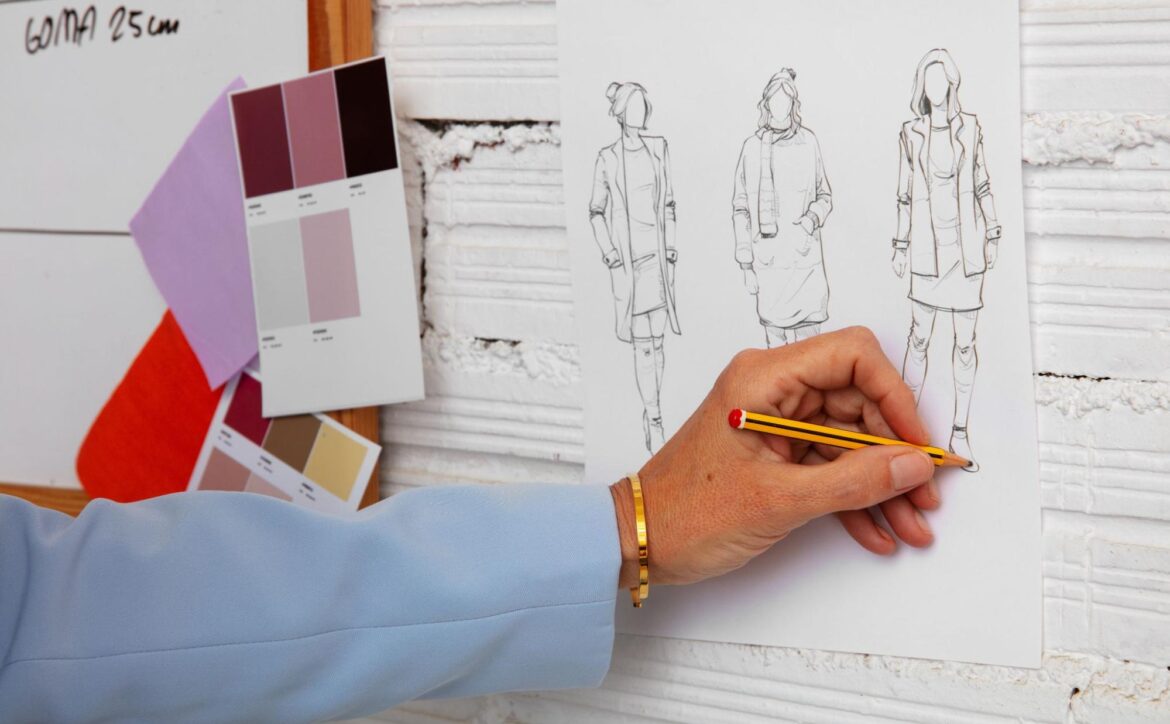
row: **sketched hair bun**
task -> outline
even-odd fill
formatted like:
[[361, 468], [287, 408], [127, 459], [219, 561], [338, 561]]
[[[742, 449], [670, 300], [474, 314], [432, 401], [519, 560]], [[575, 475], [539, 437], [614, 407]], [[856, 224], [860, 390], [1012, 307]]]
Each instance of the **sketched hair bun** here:
[[621, 83], [616, 82], [612, 82], [606, 89], [606, 96], [608, 100], [613, 101], [617, 93], [621, 86]]

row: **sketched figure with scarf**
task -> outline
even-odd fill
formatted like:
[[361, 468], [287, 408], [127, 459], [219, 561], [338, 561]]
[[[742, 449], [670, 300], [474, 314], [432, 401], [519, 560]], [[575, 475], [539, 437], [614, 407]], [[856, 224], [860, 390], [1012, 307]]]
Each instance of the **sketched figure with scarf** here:
[[968, 431], [968, 420], [978, 359], [975, 330], [982, 299], [984, 273], [995, 265], [1002, 230], [998, 222], [985, 161], [981, 128], [976, 116], [962, 111], [959, 99], [960, 73], [949, 52], [943, 49], [933, 49], [924, 56], [916, 69], [910, 106], [916, 117], [903, 125], [899, 138], [898, 220], [892, 263], [895, 273], [902, 278], [909, 266], [910, 276], [911, 323], [903, 369], [904, 380], [919, 400], [927, 373], [928, 349], [939, 314], [953, 322], [954, 344], [952, 355], [955, 402], [949, 450], [974, 462], [966, 470], [977, 471]]
[[755, 296], [759, 322], [764, 328], [767, 347], [775, 347], [815, 336], [828, 318], [829, 289], [823, 261], [821, 233], [832, 208], [832, 192], [824, 170], [820, 146], [814, 133], [802, 125], [794, 71], [786, 68], [770, 78], [758, 103], [760, 113], [757, 131], [743, 142], [735, 173], [732, 217], [735, 237], [735, 258], [741, 267], [748, 292]]
[[610, 114], [620, 126], [621, 138], [599, 151], [595, 166], [589, 212], [595, 240], [611, 276], [617, 338], [633, 346], [635, 377], [643, 405], [643, 430], [647, 449], [653, 454], [665, 443], [660, 398], [665, 365], [664, 340], [666, 328], [680, 335], [674, 295], [675, 235], [675, 209], [666, 139], [644, 134], [652, 110], [645, 88], [636, 82], [612, 83], [606, 90]]

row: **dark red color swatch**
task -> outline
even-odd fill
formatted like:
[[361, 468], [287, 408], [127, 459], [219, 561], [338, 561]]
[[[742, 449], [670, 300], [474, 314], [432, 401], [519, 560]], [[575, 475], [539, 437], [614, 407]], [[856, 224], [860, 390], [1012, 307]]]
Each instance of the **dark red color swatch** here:
[[241, 376], [224, 419], [226, 425], [253, 442], [258, 446], [262, 446], [271, 421], [261, 416], [262, 405], [261, 383], [246, 373]]
[[293, 189], [293, 177], [281, 86], [277, 85], [235, 94], [231, 97], [238, 148], [246, 198]]
[[167, 312], [95, 420], [80, 448], [76, 463], [78, 477], [86, 491], [93, 497], [128, 502], [186, 490], [223, 389], [210, 389], [199, 362], [171, 312]]
[[396, 144], [385, 59], [377, 58], [341, 68], [334, 72], [347, 178], [397, 168]]

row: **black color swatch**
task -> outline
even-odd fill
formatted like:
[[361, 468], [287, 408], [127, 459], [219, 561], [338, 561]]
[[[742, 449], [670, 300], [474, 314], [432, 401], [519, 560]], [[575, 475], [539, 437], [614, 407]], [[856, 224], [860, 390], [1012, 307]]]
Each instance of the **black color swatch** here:
[[335, 78], [347, 176], [352, 177], [397, 168], [395, 131], [385, 61], [382, 57], [337, 69]]

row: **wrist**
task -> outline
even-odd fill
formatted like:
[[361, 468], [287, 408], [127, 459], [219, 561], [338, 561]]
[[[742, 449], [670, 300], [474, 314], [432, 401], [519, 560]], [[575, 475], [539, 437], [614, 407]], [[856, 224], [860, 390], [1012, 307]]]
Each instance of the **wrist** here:
[[637, 534], [632, 489], [628, 479], [624, 479], [610, 486], [611, 495], [614, 502], [616, 521], [621, 553], [621, 565], [617, 587], [627, 589], [638, 585], [639, 575]]

